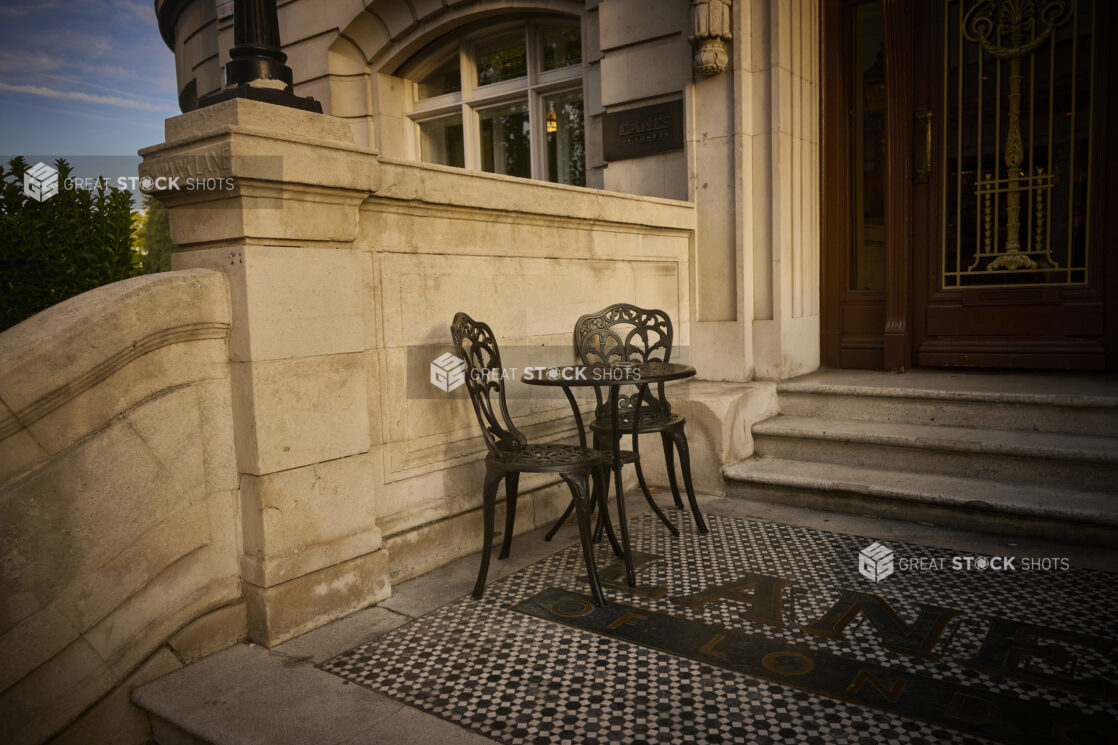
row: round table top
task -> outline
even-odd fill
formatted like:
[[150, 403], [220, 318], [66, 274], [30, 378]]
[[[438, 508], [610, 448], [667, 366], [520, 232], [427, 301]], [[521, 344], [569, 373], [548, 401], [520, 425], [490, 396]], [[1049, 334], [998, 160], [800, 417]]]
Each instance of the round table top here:
[[664, 382], [696, 376], [695, 368], [687, 364], [654, 362], [630, 365], [610, 364], [575, 365], [527, 368], [521, 379], [525, 384], [549, 386], [604, 386], [637, 385]]

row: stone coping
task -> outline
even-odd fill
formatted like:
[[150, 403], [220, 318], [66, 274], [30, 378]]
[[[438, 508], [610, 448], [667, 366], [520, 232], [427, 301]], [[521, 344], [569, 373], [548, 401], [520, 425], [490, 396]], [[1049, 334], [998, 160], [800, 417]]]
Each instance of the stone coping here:
[[442, 166], [380, 157], [382, 187], [371, 196], [388, 199], [408, 200], [497, 211], [518, 212], [566, 218], [641, 225], [653, 228], [687, 231], [696, 229], [695, 203], [662, 198], [639, 196]]

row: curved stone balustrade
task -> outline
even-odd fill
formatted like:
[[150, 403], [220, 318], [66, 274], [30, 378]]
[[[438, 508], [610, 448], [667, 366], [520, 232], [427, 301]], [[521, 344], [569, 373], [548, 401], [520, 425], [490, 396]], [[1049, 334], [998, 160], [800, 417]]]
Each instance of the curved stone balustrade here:
[[233, 447], [227, 343], [231, 312], [226, 277], [217, 271], [191, 270], [135, 278], [99, 288], [61, 303], [0, 334], [0, 660], [0, 740], [9, 743], [41, 742], [61, 734], [61, 741], [96, 741], [108, 729], [142, 742], [148, 722], [129, 702], [131, 689], [244, 636], [246, 623], [237, 563], [240, 539], [236, 533], [238, 484]]

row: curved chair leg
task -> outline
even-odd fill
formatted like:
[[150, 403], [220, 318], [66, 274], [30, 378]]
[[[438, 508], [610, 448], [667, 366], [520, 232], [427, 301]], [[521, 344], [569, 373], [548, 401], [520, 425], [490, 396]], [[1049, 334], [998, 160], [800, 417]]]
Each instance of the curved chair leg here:
[[[611, 467], [608, 463], [602, 466], [602, 470], [604, 477], [604, 483], [602, 491], [602, 504], [607, 505], [609, 496], [613, 483], [613, 472]], [[599, 519], [595, 526], [594, 538], [595, 542], [601, 538], [601, 534], [604, 527], [604, 520], [608, 520], [608, 506], [604, 512], [599, 507]], [[599, 443], [598, 435], [595, 435], [594, 442], [596, 450]]]
[[598, 509], [597, 518], [594, 522], [592, 535], [594, 543], [597, 543], [602, 537], [606, 520], [608, 520], [608, 512], [603, 512], [601, 509], [600, 493], [603, 469], [598, 467], [592, 473], [592, 488], [593, 506]]
[[[604, 527], [604, 520], [608, 518], [608, 513], [603, 514], [599, 507], [599, 514], [594, 526], [593, 537], [595, 544], [601, 539]], [[592, 448], [596, 450], [600, 449], [600, 439], [598, 434], [594, 433], [592, 439]], [[594, 474], [595, 484], [597, 484], [598, 474], [597, 469]], [[608, 478], [606, 481], [606, 490], [608, 495]], [[597, 486], [595, 486], [595, 499], [597, 499]], [[602, 472], [608, 475], [608, 468]]]
[[650, 504], [653, 504], [653, 499], [649, 488], [646, 482], [641, 465], [641, 461], [639, 453], [638, 435], [632, 435], [632, 444], [635, 457], [634, 464], [640, 487], [645, 498]]
[[595, 543], [600, 538], [599, 534], [603, 529], [607, 536], [614, 554], [621, 559], [624, 553], [613, 530], [609, 514], [606, 488], [610, 480], [610, 473], [608, 468], [603, 466], [595, 470], [593, 477], [594, 494], [598, 507], [598, 520], [595, 527], [594, 538]]
[[560, 474], [570, 488], [578, 522], [582, 547], [590, 585], [592, 597], [595, 605], [601, 606], [605, 604], [605, 600], [598, 575], [594, 555], [590, 522], [590, 509], [592, 501], [589, 486], [589, 478], [587, 474]]
[[645, 498], [651, 509], [669, 530], [673, 536], [679, 537], [679, 530], [671, 521], [652, 498], [644, 479], [639, 463], [639, 458], [635, 463], [638, 480]]
[[549, 542], [563, 525], [574, 509], [574, 504], [571, 502], [553, 526], [545, 536], [544, 540]]
[[[593, 534], [593, 539], [596, 543], [604, 532], [610, 542], [613, 551], [619, 558], [624, 555], [612, 526], [608, 510], [608, 494], [610, 482], [608, 469], [604, 468], [594, 473], [594, 492], [599, 511]], [[576, 508], [573, 500], [545, 536], [544, 541], [550, 541]]]
[[483, 498], [483, 543], [481, 564], [478, 577], [473, 592], [473, 597], [478, 598], [482, 597], [491, 555], [495, 518], [495, 508], [497, 488], [504, 475], [502, 471], [495, 469], [488, 469], [485, 478]]
[[[554, 536], [570, 516], [574, 509], [574, 504], [571, 502], [553, 526], [545, 536], [543, 540], [550, 542]], [[592, 443], [593, 449], [598, 449], [600, 440], [598, 434], [594, 432]], [[595, 542], [600, 536], [600, 528], [595, 526]]]
[[672, 435], [671, 431], [661, 431], [661, 436], [664, 454], [666, 469], [676, 508], [682, 510], [684, 506], [682, 501], [677, 479], [675, 467], [675, 460]]
[[518, 488], [520, 472], [508, 472], [505, 478], [506, 492], [506, 510], [505, 529], [502, 544], [502, 548], [498, 558], [502, 560], [508, 558], [511, 546], [515, 522]]
[[689, 455], [689, 450], [686, 435], [681, 427], [672, 433], [675, 446], [679, 454], [681, 468], [685, 487], [690, 505], [695, 521], [700, 533], [708, 534], [709, 530], [704, 521], [696, 501], [692, 482]]

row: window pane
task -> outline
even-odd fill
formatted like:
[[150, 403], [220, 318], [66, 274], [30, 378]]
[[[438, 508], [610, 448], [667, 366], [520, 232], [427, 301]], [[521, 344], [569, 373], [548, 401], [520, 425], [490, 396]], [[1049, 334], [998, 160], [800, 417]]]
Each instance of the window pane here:
[[461, 81], [459, 61], [457, 54], [445, 62], [417, 83], [417, 96], [419, 100], [461, 91]]
[[459, 167], [464, 167], [463, 128], [461, 114], [450, 116], [419, 123], [421, 157], [424, 162]]
[[525, 51], [524, 32], [521, 30], [514, 33], [478, 43], [476, 48], [477, 76], [477, 84], [481, 86], [526, 76], [527, 72]]
[[550, 70], [582, 63], [580, 32], [578, 28], [548, 28], [541, 31], [542, 43], [542, 60], [543, 70]]
[[529, 121], [526, 103], [518, 103], [479, 112], [482, 170], [489, 172], [527, 178], [531, 176], [529, 134]]
[[585, 186], [585, 158], [583, 104], [581, 90], [544, 97], [544, 104], [548, 170], [547, 177], [549, 181], [566, 184]]
[[853, 69], [850, 74], [852, 86], [852, 146], [849, 151], [851, 219], [853, 229], [849, 273], [849, 289], [854, 290], [884, 291], [885, 249], [884, 195], [885, 114], [883, 24], [882, 5], [881, 1], [857, 5], [854, 10]]

